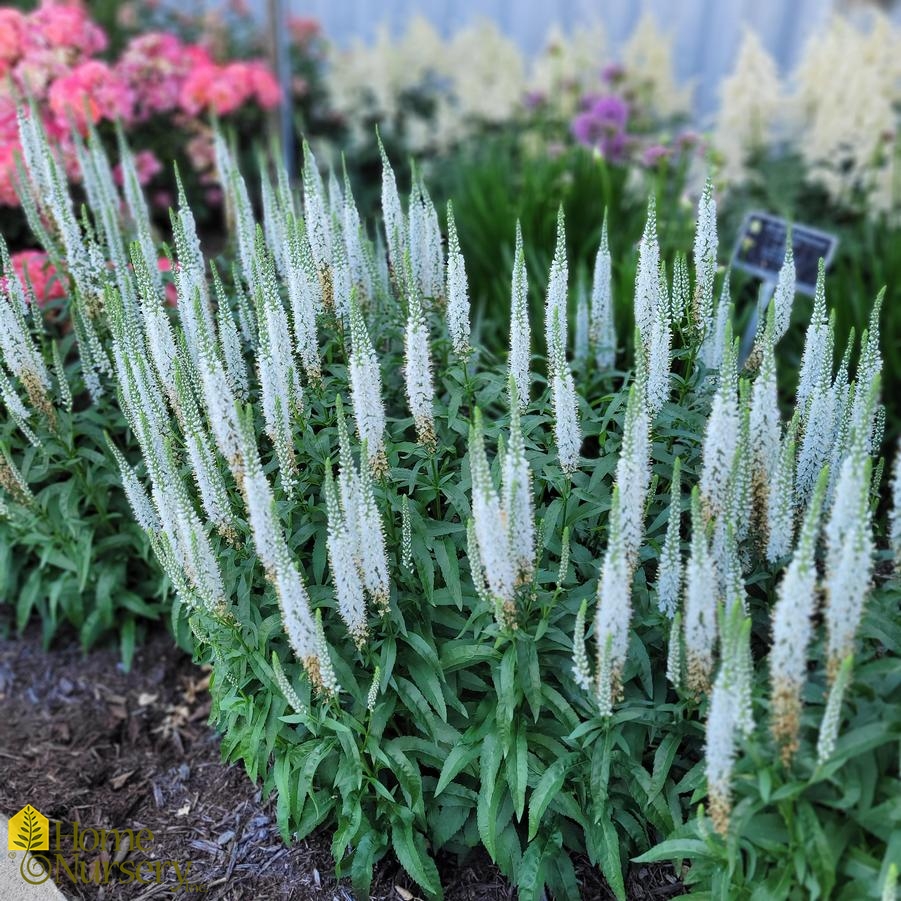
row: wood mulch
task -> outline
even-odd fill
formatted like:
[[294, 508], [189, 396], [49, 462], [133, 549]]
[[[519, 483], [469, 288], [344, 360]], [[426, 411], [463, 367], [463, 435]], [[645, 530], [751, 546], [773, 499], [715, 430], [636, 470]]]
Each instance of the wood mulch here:
[[[240, 767], [221, 763], [217, 735], [207, 724], [210, 703], [206, 675], [159, 630], [137, 651], [131, 672], [121, 670], [115, 650], [101, 649], [85, 654], [62, 638], [50, 652], [42, 649], [37, 630], [29, 630], [21, 640], [0, 641], [0, 811], [10, 816], [28, 802], [50, 819], [52, 837], [59, 823], [67, 864], [72, 868], [71, 836], [74, 822], [84, 829], [150, 829], [154, 837], [147, 851], [130, 853], [125, 846], [80, 854], [88, 875], [103, 875], [105, 865], [134, 860], [192, 862], [186, 882], [203, 887], [202, 892], [187, 885], [176, 893], [219, 901], [293, 899], [297, 901], [353, 901], [349, 885], [334, 879], [329, 834], [322, 831], [289, 848], [282, 843], [275, 824], [274, 801], [265, 799]], [[515, 898], [515, 893], [483, 854], [475, 854], [461, 863], [455, 858], [439, 860], [447, 901], [497, 901]], [[107, 884], [73, 883], [63, 871], [57, 882], [68, 898], [141, 901], [172, 896], [178, 885], [172, 866], [166, 866], [162, 883], [117, 883], [117, 869]], [[629, 897], [643, 901], [669, 898], [683, 891], [670, 867], [639, 867], [629, 873]], [[377, 869], [371, 896], [378, 901], [411, 901], [417, 897], [415, 886], [393, 858], [386, 858]], [[585, 861], [579, 868], [584, 898], [599, 901], [613, 897], [599, 873]]]

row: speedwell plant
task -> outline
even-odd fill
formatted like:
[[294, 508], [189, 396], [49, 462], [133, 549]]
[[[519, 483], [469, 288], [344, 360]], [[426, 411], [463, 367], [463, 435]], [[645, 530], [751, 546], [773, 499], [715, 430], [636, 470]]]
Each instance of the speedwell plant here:
[[[677, 256], [670, 281], [660, 254], [653, 197], [639, 249], [634, 301], [636, 357], [632, 371], [619, 370], [606, 229], [597, 256], [590, 302], [582, 301], [570, 336], [569, 279], [562, 215], [540, 323], [531, 322], [523, 236], [517, 233], [506, 360], [471, 348], [466, 267], [449, 209], [447, 250], [427, 188], [415, 174], [409, 203], [402, 202], [391, 166], [383, 159], [382, 220], [372, 239], [357, 214], [350, 183], [322, 177], [308, 149], [299, 197], [281, 169], [263, 175], [261, 223], [225, 142], [217, 141], [218, 166], [234, 225], [237, 264], [230, 272], [205, 261], [185, 197], [173, 215], [178, 317], [166, 309], [139, 203], [127, 198], [124, 224], [116, 189], [100, 164], [93, 220], [133, 234], [128, 261], [96, 271], [122, 410], [143, 452], [140, 470], [122, 460], [121, 478], [134, 512], [189, 617], [199, 658], [212, 661], [214, 712], [226, 753], [277, 794], [278, 819], [286, 840], [328, 824], [337, 868], [367, 898], [374, 863], [391, 850], [429, 898], [442, 896], [436, 853], [483, 846], [525, 898], [580, 896], [571, 854], [585, 853], [624, 899], [624, 859], [661, 841], [650, 856], [692, 861], [686, 879], [718, 897], [842, 896], [865, 878], [871, 894], [892, 881], [890, 766], [897, 767], [898, 694], [897, 621], [884, 613], [894, 593], [867, 609], [876, 558], [873, 518], [881, 428], [878, 302], [852, 377], [850, 348], [837, 365], [822, 270], [797, 391], [782, 413], [775, 350], [790, 321], [795, 273], [789, 250], [774, 299], [747, 361], [739, 359], [727, 279], [717, 276], [716, 206], [709, 185], [700, 200], [692, 270]], [[854, 754], [869, 754], [866, 782], [855, 789]], [[544, 362], [532, 355], [539, 328], [549, 351]], [[855, 688], [856, 653], [869, 681]], [[834, 811], [854, 811], [841, 831]], [[73, 231], [71, 255], [87, 240]]]
[[[137, 449], [117, 404], [110, 353], [110, 333], [103, 305], [103, 274], [107, 258], [124, 265], [118, 215], [104, 223], [106, 239], [102, 245], [76, 222], [64, 175], [29, 118], [22, 118], [21, 131], [27, 167], [19, 167], [19, 189], [28, 218], [65, 281], [65, 298], [47, 304], [36, 298], [27, 277], [21, 280], [0, 237], [0, 421], [0, 603], [20, 631], [36, 613], [47, 642], [63, 621], [77, 629], [83, 647], [110, 633], [119, 637], [123, 662], [128, 665], [144, 623], [160, 616], [169, 604], [168, 580], [152, 558], [148, 536], [133, 519], [122, 487], [117, 448], [109, 447], [109, 435], [115, 435], [129, 459], [137, 459]], [[93, 137], [90, 150], [79, 141], [76, 148], [93, 207], [99, 208], [98, 186], [109, 182], [92, 175], [95, 165], [108, 166]], [[130, 157], [125, 158], [133, 196], [138, 180]]]

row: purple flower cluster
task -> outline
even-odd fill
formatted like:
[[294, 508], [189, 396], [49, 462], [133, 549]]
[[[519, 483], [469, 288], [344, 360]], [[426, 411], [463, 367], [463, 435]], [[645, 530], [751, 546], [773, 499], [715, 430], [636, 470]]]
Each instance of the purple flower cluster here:
[[588, 96], [583, 103], [583, 111], [574, 118], [571, 128], [574, 137], [582, 145], [597, 149], [607, 159], [614, 162], [623, 160], [628, 143], [627, 127], [629, 116], [629, 106], [623, 99], [615, 95]]

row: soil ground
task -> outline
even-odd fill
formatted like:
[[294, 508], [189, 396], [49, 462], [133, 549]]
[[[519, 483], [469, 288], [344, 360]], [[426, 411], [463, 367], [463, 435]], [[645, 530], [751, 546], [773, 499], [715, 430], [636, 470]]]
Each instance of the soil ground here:
[[[131, 672], [121, 670], [115, 650], [96, 650], [86, 655], [62, 638], [50, 652], [42, 649], [37, 631], [30, 631], [20, 640], [0, 641], [0, 811], [10, 816], [29, 803], [50, 819], [51, 837], [59, 825], [66, 865], [74, 867], [71, 840], [74, 822], [83, 828], [149, 830], [154, 834], [141, 851], [93, 850], [79, 855], [87, 876], [103, 874], [105, 865], [131, 860], [192, 862], [188, 881], [204, 889], [177, 891], [178, 897], [201, 897], [215, 901], [277, 901], [353, 901], [349, 886], [334, 879], [329, 835], [322, 831], [289, 848], [282, 843], [275, 825], [274, 802], [264, 798], [240, 767], [221, 763], [217, 735], [206, 723], [209, 711], [206, 675], [160, 631], [137, 651]], [[461, 864], [455, 859], [439, 860], [447, 901], [497, 901], [516, 898], [514, 892], [485, 856], [475, 855]], [[109, 884], [75, 883], [62, 870], [57, 881], [67, 898], [118, 901], [172, 897], [178, 881], [170, 865], [159, 882], [117, 884], [117, 870]], [[639, 867], [629, 873], [629, 897], [638, 901], [667, 898], [683, 893], [675, 874], [667, 867]], [[372, 890], [375, 901], [411, 901], [417, 897], [415, 886], [392, 857], [379, 864]], [[585, 900], [613, 898], [598, 872], [585, 862], [579, 869]], [[145, 868], [142, 878], [152, 881], [154, 873]]]

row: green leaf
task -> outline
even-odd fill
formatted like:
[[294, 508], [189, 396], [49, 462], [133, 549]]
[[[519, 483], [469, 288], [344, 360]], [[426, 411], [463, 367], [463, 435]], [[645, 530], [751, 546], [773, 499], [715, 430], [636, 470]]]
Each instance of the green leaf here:
[[523, 855], [516, 877], [516, 883], [519, 901], [539, 901], [543, 897], [545, 881], [543, 874], [543, 863], [544, 849], [543, 842], [530, 841]]
[[488, 733], [483, 742], [480, 763], [480, 772], [481, 784], [478, 797], [477, 812], [477, 822], [480, 838], [493, 861], [496, 856], [495, 840], [496, 828], [496, 816], [499, 803], [499, 794], [496, 779], [501, 760], [501, 748], [495, 733]]
[[479, 755], [481, 749], [476, 745], [468, 745], [458, 744], [452, 749], [444, 763], [435, 790], [436, 797], [442, 793], [449, 783]]
[[366, 831], [357, 843], [351, 863], [350, 875], [355, 894], [360, 898], [370, 898], [370, 893], [376, 852], [381, 843], [381, 837], [373, 831]]
[[517, 821], [521, 821], [524, 810], [528, 776], [527, 753], [528, 749], [527, 738], [524, 730], [518, 729], [515, 734], [512, 747], [512, 753], [508, 753], [506, 760], [506, 780], [512, 796]]
[[500, 653], [494, 649], [481, 644], [473, 644], [470, 639], [446, 642], [441, 649], [441, 667], [445, 674], [453, 672], [460, 669], [473, 667], [478, 664], [496, 662], [500, 657]]
[[515, 647], [512, 643], [506, 650], [497, 673], [497, 679], [496, 683], [498, 698], [496, 719], [498, 723], [500, 737], [506, 743], [509, 736], [516, 707], [517, 692], [516, 679], [516, 654]]
[[120, 642], [120, 651], [122, 659], [122, 664], [126, 673], [130, 670], [134, 654], [136, 637], [135, 636], [135, 621], [133, 617], [124, 615], [121, 629]]
[[415, 833], [410, 823], [395, 819], [392, 824], [392, 845], [399, 862], [412, 879], [433, 898], [441, 898], [443, 894], [437, 869], [434, 862], [426, 851], [424, 841], [419, 833]]
[[626, 901], [626, 893], [622, 868], [618, 834], [609, 814], [609, 808], [607, 815], [602, 818], [600, 824], [603, 835], [602, 840], [598, 846], [600, 867], [608, 883], [619, 901]]
[[574, 753], [570, 753], [554, 761], [543, 774], [532, 794], [529, 804], [529, 826], [528, 837], [530, 842], [536, 837], [541, 823], [541, 818], [554, 796], [561, 788], [568, 770], [578, 756]]
[[631, 859], [636, 863], [646, 863], [675, 860], [685, 858], [707, 858], [713, 856], [710, 848], [706, 842], [698, 839], [682, 838], [668, 840], [661, 842], [643, 854]]
[[517, 642], [519, 680], [533, 717], [534, 722], [538, 721], [542, 707], [541, 682], [537, 642], [530, 639]]

